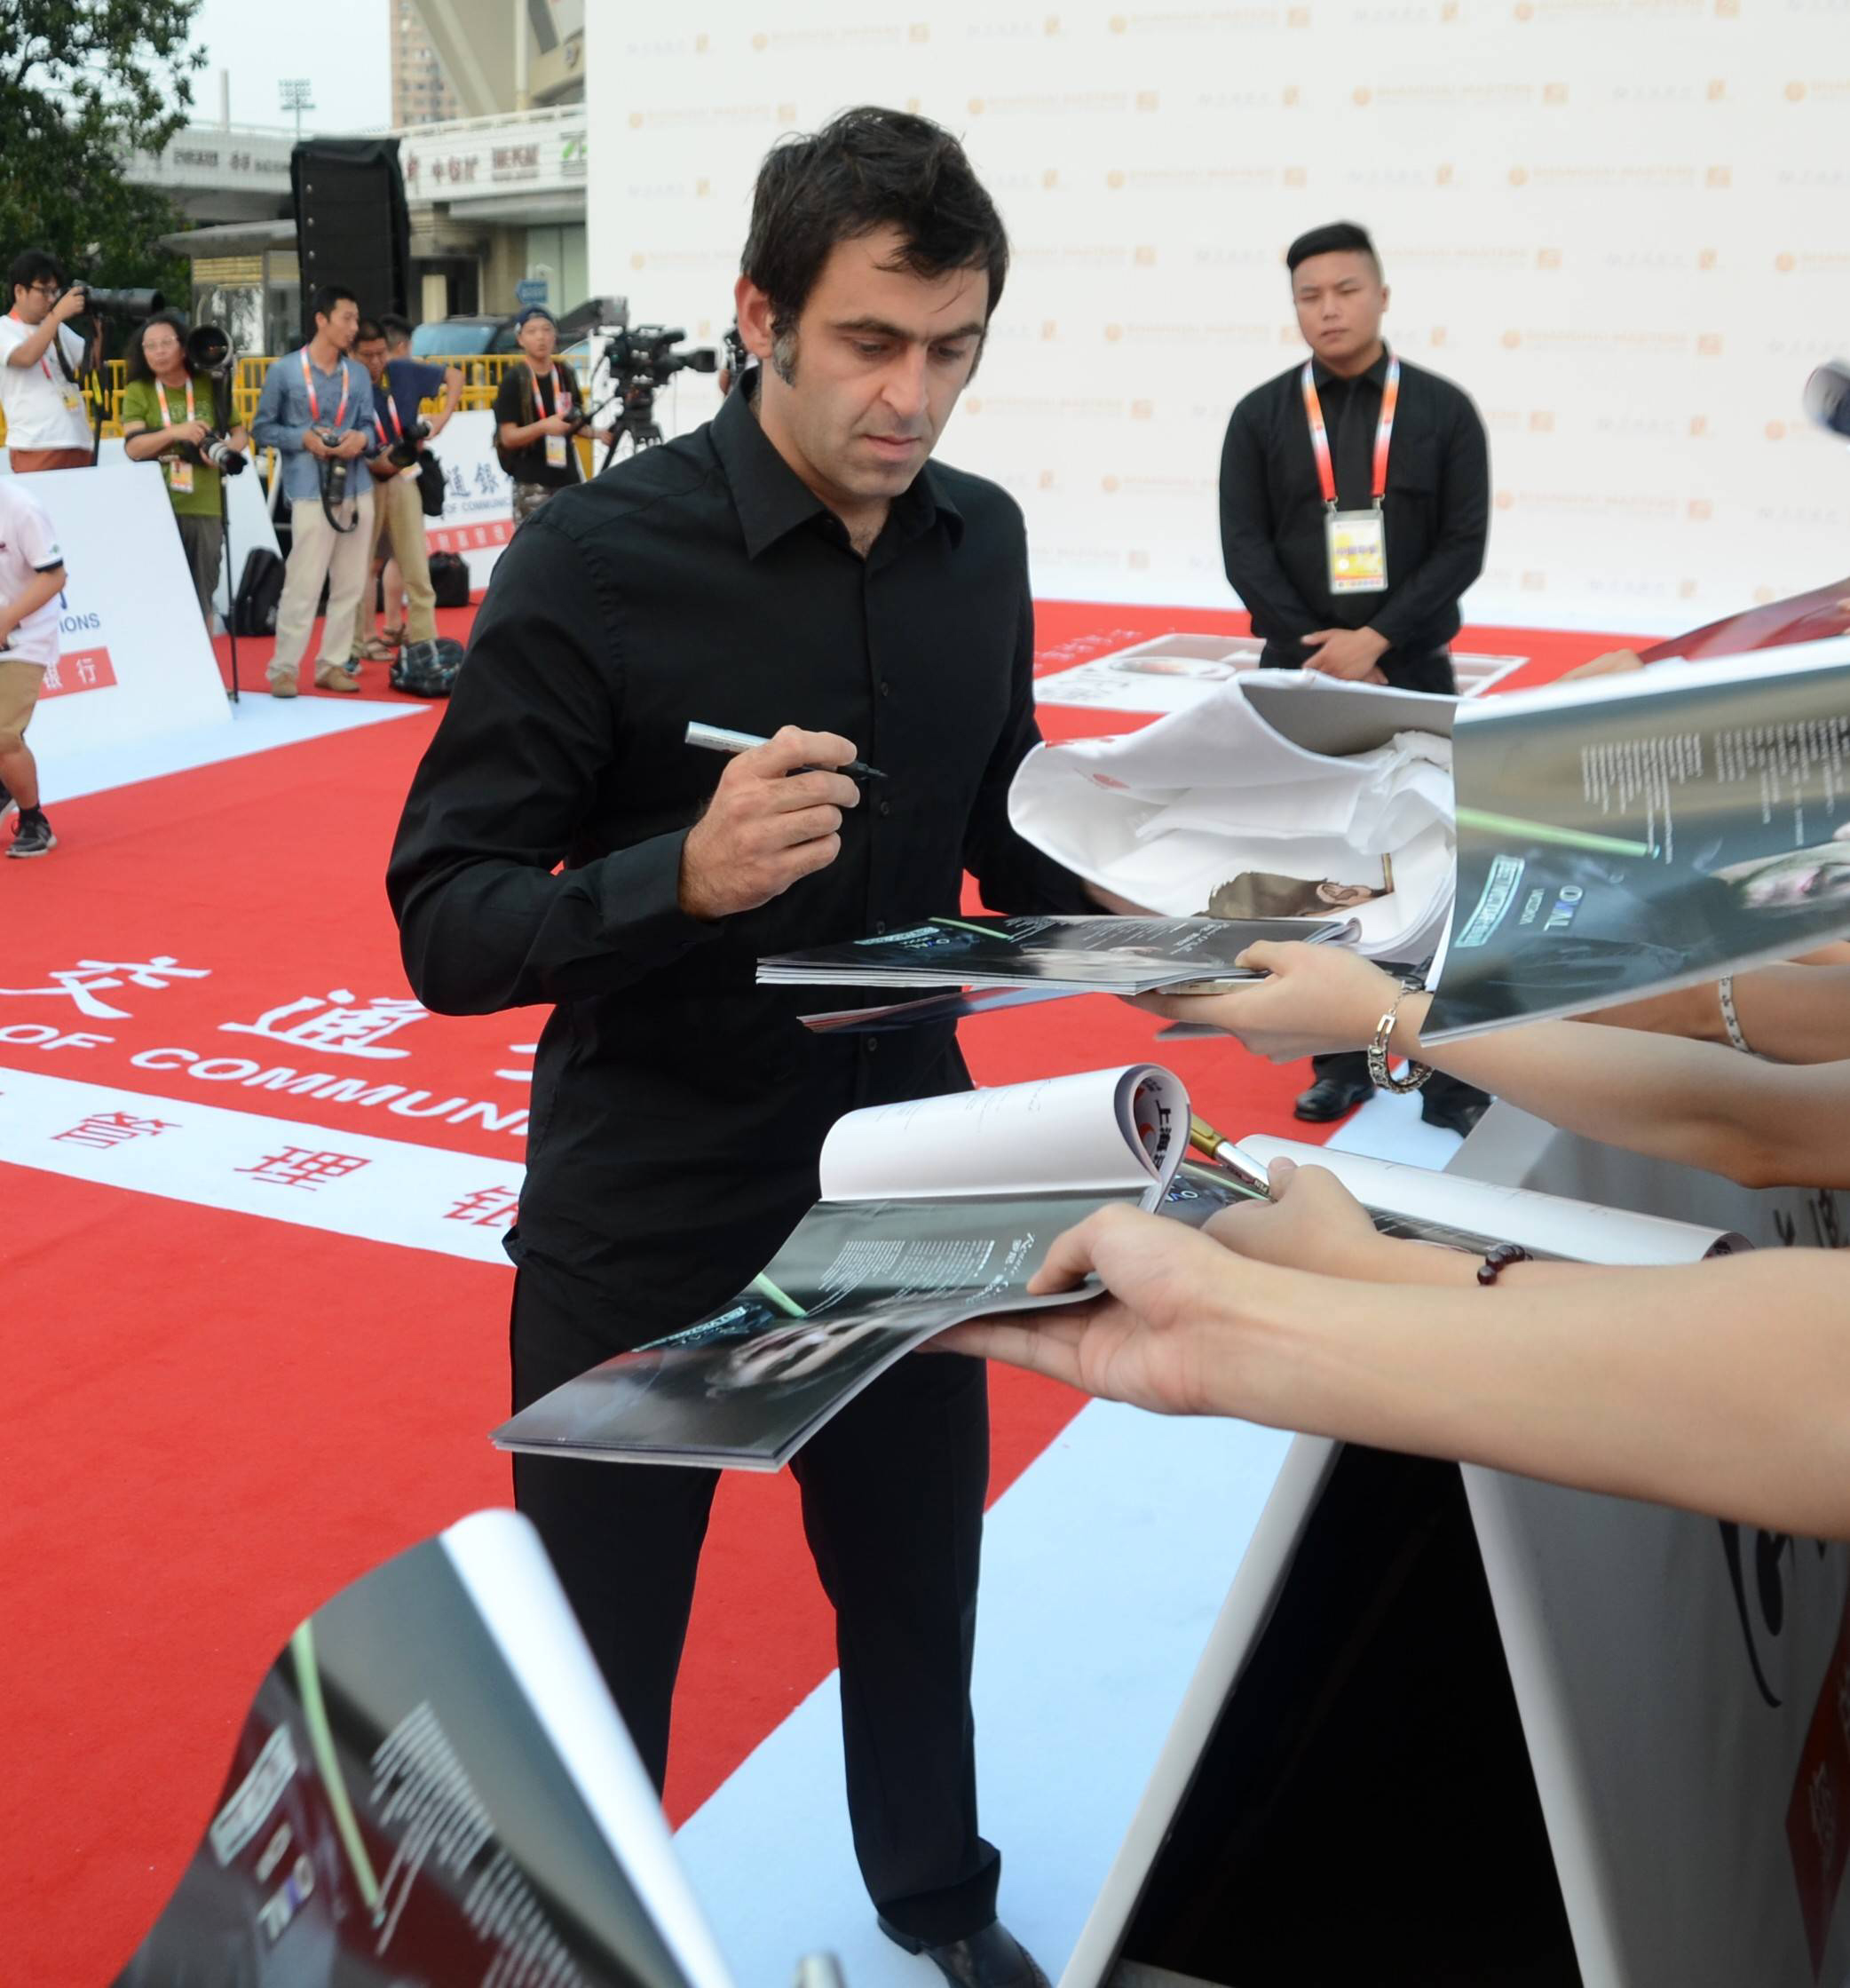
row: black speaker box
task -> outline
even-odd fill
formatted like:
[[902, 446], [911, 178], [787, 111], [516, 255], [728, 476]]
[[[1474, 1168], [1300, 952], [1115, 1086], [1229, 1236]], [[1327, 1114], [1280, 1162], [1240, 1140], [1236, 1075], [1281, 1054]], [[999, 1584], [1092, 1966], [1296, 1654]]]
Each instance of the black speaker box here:
[[296, 144], [291, 157], [291, 182], [296, 221], [304, 340], [314, 333], [311, 298], [317, 287], [332, 282], [356, 294], [362, 314], [406, 313], [410, 287], [409, 222], [396, 139], [319, 139]]

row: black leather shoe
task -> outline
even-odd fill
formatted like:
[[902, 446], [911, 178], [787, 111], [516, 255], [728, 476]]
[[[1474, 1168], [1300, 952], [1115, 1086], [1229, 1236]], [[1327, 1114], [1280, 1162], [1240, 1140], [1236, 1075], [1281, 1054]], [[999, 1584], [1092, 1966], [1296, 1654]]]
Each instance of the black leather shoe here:
[[1339, 1071], [1320, 1076], [1295, 1100], [1294, 1115], [1300, 1121], [1322, 1123], [1340, 1119], [1373, 1095], [1374, 1086], [1364, 1072], [1358, 1076]]
[[1481, 1091], [1459, 1088], [1435, 1095], [1427, 1092], [1422, 1096], [1421, 1116], [1426, 1123], [1467, 1137], [1489, 1108], [1491, 1099]]
[[881, 1930], [901, 1949], [930, 1960], [955, 1988], [1049, 1988], [1048, 1978], [1034, 1960], [997, 1920], [973, 1936], [942, 1944], [929, 1944], [897, 1929], [882, 1917], [877, 1919]]

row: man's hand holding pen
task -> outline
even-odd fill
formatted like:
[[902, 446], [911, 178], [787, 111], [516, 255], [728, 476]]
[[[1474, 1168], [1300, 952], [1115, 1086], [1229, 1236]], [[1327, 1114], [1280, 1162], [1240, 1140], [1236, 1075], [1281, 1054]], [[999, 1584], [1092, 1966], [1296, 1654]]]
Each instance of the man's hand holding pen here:
[[856, 762], [856, 746], [838, 735], [785, 726], [767, 741], [730, 758], [706, 811], [687, 836], [683, 852], [679, 890], [680, 907], [693, 917], [712, 920], [752, 909], [783, 893], [800, 879], [828, 867], [841, 851], [840, 829], [847, 810], [858, 806], [862, 794], [853, 780], [831, 770]]

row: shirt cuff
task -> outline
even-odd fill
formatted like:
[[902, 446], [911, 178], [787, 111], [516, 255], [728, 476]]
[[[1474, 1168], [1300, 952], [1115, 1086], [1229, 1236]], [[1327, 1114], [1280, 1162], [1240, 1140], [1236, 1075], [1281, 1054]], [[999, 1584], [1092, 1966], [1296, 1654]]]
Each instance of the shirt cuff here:
[[654, 837], [598, 859], [596, 865], [604, 925], [613, 954], [630, 962], [640, 971], [655, 969], [723, 933], [725, 920], [699, 920], [681, 908], [678, 893], [682, 858], [687, 830]]

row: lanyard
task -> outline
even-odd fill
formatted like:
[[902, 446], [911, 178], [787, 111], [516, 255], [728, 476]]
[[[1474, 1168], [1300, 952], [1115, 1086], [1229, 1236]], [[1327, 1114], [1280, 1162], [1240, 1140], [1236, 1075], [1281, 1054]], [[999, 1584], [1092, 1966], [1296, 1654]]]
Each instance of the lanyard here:
[[[1303, 398], [1323, 498], [1329, 510], [1336, 510], [1337, 491], [1326, 429], [1314, 379], [1313, 362], [1306, 360], [1301, 378]], [[1400, 384], [1399, 359], [1391, 359], [1383, 388], [1380, 414], [1373, 450], [1372, 497], [1377, 510], [1385, 497], [1388, 455]]]
[[[387, 409], [391, 416], [394, 430], [400, 442], [404, 438], [403, 425], [394, 400], [390, 397], [389, 386]], [[382, 445], [385, 445], [387, 441], [384, 425], [376, 408], [373, 417]]]
[[[310, 409], [312, 421], [319, 422], [319, 407], [311, 366], [304, 349], [299, 353]], [[339, 361], [342, 382], [341, 398], [332, 424], [336, 432], [340, 429], [348, 404], [350, 380], [344, 359]]]
[[[42, 352], [38, 363], [47, 381], [55, 386], [57, 383], [53, 375], [45, 352]], [[25, 321], [20, 318], [18, 311], [14, 309], [8, 312], [8, 316], [23, 324]], [[58, 345], [59, 330], [54, 328], [50, 344], [52, 347]]]
[[[163, 428], [173, 425], [170, 414], [163, 384], [156, 379], [154, 385]], [[194, 405], [194, 383], [190, 375], [186, 382], [186, 419], [190, 422], [195, 418]]]

